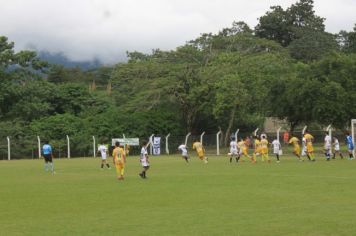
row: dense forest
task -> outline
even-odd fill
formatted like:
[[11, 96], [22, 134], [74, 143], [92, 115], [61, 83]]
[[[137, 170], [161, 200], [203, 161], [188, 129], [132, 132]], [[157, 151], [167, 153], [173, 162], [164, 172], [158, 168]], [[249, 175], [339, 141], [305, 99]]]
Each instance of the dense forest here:
[[38, 135], [54, 142], [62, 140], [67, 134], [77, 140], [78, 148], [86, 149], [88, 137], [95, 136], [108, 139], [125, 133], [129, 136], [148, 137], [151, 133], [162, 134], [172, 133], [178, 135], [188, 132], [197, 133], [202, 131], [211, 132], [221, 129], [226, 140], [236, 127], [247, 130], [262, 126], [266, 117], [275, 117], [287, 120], [292, 131], [300, 125], [314, 123], [322, 125], [332, 124], [339, 128], [345, 128], [356, 113], [356, 25], [352, 32], [342, 31], [335, 35], [325, 31], [325, 19], [315, 14], [312, 0], [300, 0], [286, 9], [275, 5], [261, 17], [257, 25], [253, 28], [241, 21], [233, 22], [231, 27], [222, 29], [217, 33], [205, 33], [170, 52], [155, 49], [149, 54], [137, 52], [127, 52], [128, 61], [111, 66], [102, 66], [95, 69], [66, 68], [60, 65], [55, 65], [39, 59], [34, 51], [14, 51], [14, 43], [8, 41], [6, 36], [0, 36], [0, 139], [5, 140], [8, 135], [19, 142]]

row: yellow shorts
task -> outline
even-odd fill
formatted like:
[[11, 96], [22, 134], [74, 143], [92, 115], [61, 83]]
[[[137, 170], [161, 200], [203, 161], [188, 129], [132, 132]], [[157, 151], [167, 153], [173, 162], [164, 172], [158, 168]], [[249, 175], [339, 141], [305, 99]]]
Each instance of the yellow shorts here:
[[204, 158], [204, 151], [200, 150], [202, 151], [198, 151], [197, 153], [199, 158], [202, 159]]
[[262, 148], [261, 150], [261, 154], [268, 154], [268, 148]]
[[121, 169], [125, 167], [125, 165], [123, 161], [121, 160], [119, 160], [115, 162], [115, 165], [117, 169]]
[[308, 146], [306, 148], [308, 153], [310, 153], [314, 151], [313, 145], [310, 143], [306, 145]]
[[294, 153], [298, 155], [300, 155], [300, 146], [294, 146]]
[[247, 149], [248, 148], [244, 148], [243, 147], [242, 152], [244, 156], [248, 156]]

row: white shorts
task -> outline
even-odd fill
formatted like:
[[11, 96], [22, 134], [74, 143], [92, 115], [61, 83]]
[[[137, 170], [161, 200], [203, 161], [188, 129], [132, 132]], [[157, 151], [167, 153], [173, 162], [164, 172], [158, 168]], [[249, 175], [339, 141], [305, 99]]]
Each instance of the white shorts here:
[[279, 148], [275, 148], [274, 150], [273, 148], [273, 154], [279, 154]]
[[106, 160], [108, 158], [106, 156], [102, 156], [101, 158], [102, 160]]
[[188, 157], [188, 152], [182, 152], [182, 156], [187, 157]]
[[232, 155], [238, 155], [238, 150], [236, 149], [230, 149], [231, 156]]

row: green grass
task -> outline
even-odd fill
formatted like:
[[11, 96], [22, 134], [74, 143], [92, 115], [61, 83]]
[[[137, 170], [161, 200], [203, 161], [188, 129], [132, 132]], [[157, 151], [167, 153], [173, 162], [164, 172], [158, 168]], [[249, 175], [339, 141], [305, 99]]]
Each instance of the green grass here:
[[273, 163], [269, 164], [259, 162], [255, 166], [246, 161], [238, 165], [228, 163], [227, 157], [211, 157], [207, 166], [194, 156], [188, 166], [178, 156], [170, 157], [151, 157], [151, 168], [148, 173], [149, 179], [143, 180], [139, 178], [140, 165], [137, 157], [129, 157], [126, 169], [127, 173], [125, 181], [120, 182], [115, 180], [115, 169], [100, 171], [99, 166], [100, 159], [55, 159], [56, 175], [52, 176], [43, 171], [43, 160], [0, 161], [0, 206], [1, 224], [0, 235], [162, 235], [332, 235], [355, 235], [356, 190], [355, 186], [356, 174], [356, 161], [334, 160], [328, 162], [319, 157], [316, 163], [301, 163], [291, 157], [284, 156], [280, 164]]

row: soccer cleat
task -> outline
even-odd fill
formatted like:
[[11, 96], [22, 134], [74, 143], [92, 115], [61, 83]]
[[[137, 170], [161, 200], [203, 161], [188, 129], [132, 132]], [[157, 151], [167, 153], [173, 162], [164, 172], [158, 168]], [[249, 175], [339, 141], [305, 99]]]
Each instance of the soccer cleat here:
[[141, 178], [145, 178], [143, 174], [144, 173], [139, 173], [139, 175]]
[[280, 161], [277, 161], [277, 163], [280, 163]]

